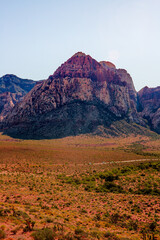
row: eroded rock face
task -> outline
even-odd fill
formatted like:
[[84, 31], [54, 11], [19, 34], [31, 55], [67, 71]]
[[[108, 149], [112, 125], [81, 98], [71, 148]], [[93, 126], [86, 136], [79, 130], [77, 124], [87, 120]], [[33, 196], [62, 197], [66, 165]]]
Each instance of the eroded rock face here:
[[[92, 132], [98, 125], [109, 126], [114, 121], [125, 118], [128, 121], [139, 121], [136, 108], [137, 102], [137, 94], [133, 85], [132, 79], [126, 70], [118, 69], [117, 70], [113, 64], [100, 63], [88, 55], [80, 52], [74, 55], [57, 69], [48, 79], [38, 84], [24, 97], [23, 101], [16, 105], [5, 121], [6, 122], [4, 126], [15, 135], [20, 133], [23, 127], [23, 134], [31, 138], [46, 137], [59, 137], [88, 132]], [[41, 133], [40, 129], [44, 129]]]
[[160, 87], [155, 88], [151, 88], [145, 87], [138, 92], [139, 106], [139, 112], [141, 112], [142, 117], [148, 120], [148, 124], [150, 125], [151, 129], [157, 132], [158, 133], [160, 133]]

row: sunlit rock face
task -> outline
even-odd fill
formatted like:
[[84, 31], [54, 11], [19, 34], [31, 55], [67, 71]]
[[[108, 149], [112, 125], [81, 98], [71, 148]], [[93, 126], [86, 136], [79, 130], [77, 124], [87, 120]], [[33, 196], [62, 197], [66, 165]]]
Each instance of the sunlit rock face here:
[[157, 132], [158, 133], [160, 133], [160, 87], [152, 88], [145, 87], [139, 91], [138, 94], [139, 105], [139, 109], [138, 109], [141, 114], [143, 118], [147, 119], [149, 126], [150, 124], [151, 129]]
[[39, 83], [28, 93], [20, 103], [16, 105], [7, 117], [3, 126], [12, 136], [17, 136], [29, 138], [49, 138], [62, 137], [70, 135], [77, 135], [77, 134], [94, 132], [99, 126], [109, 127], [113, 122], [122, 119], [124, 119], [129, 122], [141, 123], [141, 120], [138, 115], [137, 110], [137, 95], [131, 78], [127, 71], [122, 69], [116, 69], [115, 65], [109, 62], [98, 62], [90, 56], [80, 52], [75, 54], [63, 64], [46, 80]]

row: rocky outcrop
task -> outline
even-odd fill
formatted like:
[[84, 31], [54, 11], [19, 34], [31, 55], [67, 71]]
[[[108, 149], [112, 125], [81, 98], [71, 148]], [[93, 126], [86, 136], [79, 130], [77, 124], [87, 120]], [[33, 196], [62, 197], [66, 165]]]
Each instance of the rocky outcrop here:
[[15, 105], [17, 102], [21, 101], [26, 94], [35, 86], [36, 82], [31, 80], [18, 78], [17, 76], [10, 74], [8, 74], [0, 78], [0, 120], [1, 122], [4, 118], [11, 110]]
[[153, 130], [160, 134], [160, 87], [152, 88], [145, 87], [139, 91], [138, 94], [138, 110], [141, 114], [143, 118], [147, 119], [148, 123], [152, 130]]
[[112, 63], [108, 61], [101, 61], [100, 64], [108, 70], [109, 69], [116, 69], [116, 66]]

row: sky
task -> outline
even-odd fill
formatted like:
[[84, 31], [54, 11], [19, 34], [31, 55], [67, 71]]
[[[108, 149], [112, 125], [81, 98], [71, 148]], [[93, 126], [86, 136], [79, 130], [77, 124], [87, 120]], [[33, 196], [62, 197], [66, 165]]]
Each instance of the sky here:
[[117, 68], [122, 68], [126, 69], [132, 78], [137, 91], [145, 86], [152, 87], [160, 86], [160, 10], [160, 0], [0, 0], [0, 77], [6, 74], [14, 74], [22, 78], [37, 80], [47, 79], [57, 68], [75, 53], [81, 51], [89, 55], [98, 61], [110, 61], [115, 64]]

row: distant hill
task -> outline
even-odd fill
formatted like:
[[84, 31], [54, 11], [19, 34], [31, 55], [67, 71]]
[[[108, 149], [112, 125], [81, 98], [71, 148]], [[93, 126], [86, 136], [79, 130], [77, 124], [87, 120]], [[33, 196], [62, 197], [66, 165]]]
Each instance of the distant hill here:
[[17, 102], [21, 101], [26, 94], [35, 86], [36, 82], [32, 80], [24, 79], [22, 79], [16, 76], [11, 74], [7, 74], [0, 78], [0, 120], [2, 121], [7, 114], [7, 113], [11, 111], [11, 110]]

